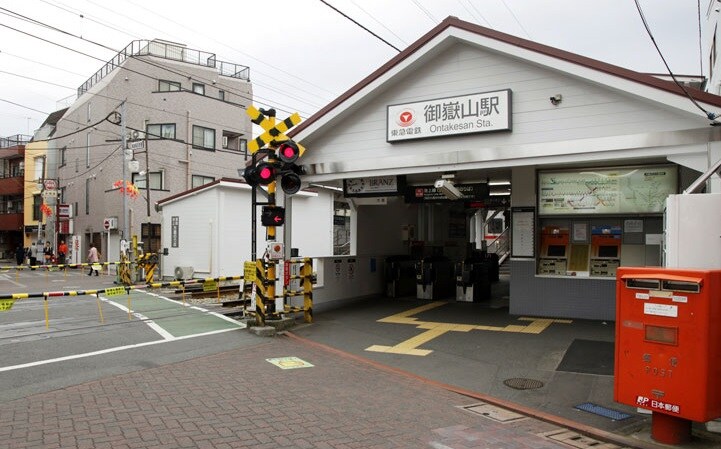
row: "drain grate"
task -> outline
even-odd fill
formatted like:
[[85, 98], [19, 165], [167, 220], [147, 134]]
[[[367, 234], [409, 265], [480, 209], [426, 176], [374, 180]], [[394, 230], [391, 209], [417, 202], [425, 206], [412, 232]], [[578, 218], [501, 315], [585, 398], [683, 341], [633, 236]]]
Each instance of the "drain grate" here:
[[538, 380], [525, 378], [511, 378], [503, 381], [504, 384], [509, 387], [515, 389], [520, 390], [535, 389], [543, 387], [544, 383]]
[[613, 420], [618, 421], [624, 420], [632, 417], [632, 415], [619, 411], [604, 407], [590, 402], [586, 402], [575, 406], [574, 408], [584, 411], [599, 415]]

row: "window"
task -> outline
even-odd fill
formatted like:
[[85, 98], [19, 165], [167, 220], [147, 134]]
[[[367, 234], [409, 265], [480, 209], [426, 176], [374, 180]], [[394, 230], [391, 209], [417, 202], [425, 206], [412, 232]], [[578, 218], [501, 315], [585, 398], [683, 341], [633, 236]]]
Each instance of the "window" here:
[[158, 253], [161, 251], [161, 225], [154, 223], [141, 223], [141, 237], [144, 245], [143, 249], [145, 252]]
[[86, 136], [86, 168], [89, 168], [90, 166], [90, 134], [89, 132]]
[[146, 130], [148, 139], [158, 139], [162, 138], [167, 139], [176, 139], [176, 124], [172, 124], [151, 124], [147, 125]]
[[205, 95], [205, 85], [201, 83], [193, 83], [192, 88], [194, 93], [202, 95]]
[[87, 178], [85, 181], [85, 211], [86, 215], [90, 215], [90, 184], [91, 178]]
[[[163, 179], [164, 181], [163, 171], [159, 171], [155, 172], [149, 172], [149, 185], [151, 190], [163, 190]], [[132, 178], [132, 182], [137, 188], [141, 190], [146, 189], [146, 174], [133, 173]]]
[[219, 90], [218, 93], [218, 97], [221, 101], [225, 101], [225, 91], [221, 90]]
[[61, 167], [66, 165], [66, 154], [67, 146], [63, 147], [59, 150], [59, 166]]
[[245, 152], [247, 148], [247, 141], [240, 138], [241, 134], [229, 131], [223, 131], [222, 142], [222, 148], [224, 149], [242, 152]]
[[214, 181], [213, 177], [204, 176], [200, 175], [193, 175], [192, 178], [192, 188], [194, 188], [210, 183]]
[[43, 202], [41, 195], [38, 194], [33, 196], [33, 208], [32, 213], [34, 222], [35, 221], [41, 221], [42, 219], [41, 206]]
[[34, 157], [34, 180], [38, 181], [44, 179], [44, 174], [45, 156]]
[[178, 82], [171, 81], [165, 80], [159, 80], [158, 91], [162, 92], [175, 91], [180, 91], [181, 89], [181, 84]]
[[215, 130], [194, 125], [193, 128], [193, 147], [198, 148], [215, 149]]

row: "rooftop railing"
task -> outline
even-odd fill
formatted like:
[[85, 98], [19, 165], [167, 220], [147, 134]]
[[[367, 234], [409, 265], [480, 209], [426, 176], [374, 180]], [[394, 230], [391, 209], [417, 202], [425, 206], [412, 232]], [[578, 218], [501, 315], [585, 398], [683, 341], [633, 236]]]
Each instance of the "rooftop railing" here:
[[153, 56], [205, 67], [215, 68], [219, 75], [249, 81], [249, 67], [224, 61], [218, 61], [215, 54], [187, 48], [183, 45], [160, 40], [135, 40], [118, 53], [91, 77], [77, 89], [77, 95], [80, 96], [118, 67], [127, 59], [134, 56]]
[[31, 141], [32, 137], [33, 136], [17, 134], [12, 136], [6, 137], [0, 137], [0, 148], [8, 148], [21, 145], [25, 145]]

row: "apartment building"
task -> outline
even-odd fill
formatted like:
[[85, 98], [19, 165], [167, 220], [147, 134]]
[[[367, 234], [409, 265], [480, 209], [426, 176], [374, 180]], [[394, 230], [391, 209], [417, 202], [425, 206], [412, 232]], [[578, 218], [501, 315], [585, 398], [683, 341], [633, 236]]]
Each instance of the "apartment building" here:
[[118, 260], [121, 239], [129, 240], [134, 236], [144, 242], [145, 250], [160, 251], [160, 220], [153, 204], [161, 199], [222, 178], [236, 178], [247, 157], [246, 144], [251, 132], [251, 123], [244, 109], [253, 99], [248, 67], [218, 60], [214, 54], [188, 48], [184, 45], [160, 40], [140, 40], [132, 42], [78, 88], [78, 97], [58, 122], [55, 134], [57, 177], [59, 189], [58, 203], [69, 216], [57, 239], [65, 239], [72, 248], [71, 261], [80, 261], [89, 243], [94, 243], [108, 260]]
[[24, 182], [25, 162], [25, 146], [30, 140], [30, 136], [22, 135], [15, 135], [7, 137], [0, 138], [0, 258], [14, 258], [13, 252], [17, 246], [24, 244], [23, 237]]

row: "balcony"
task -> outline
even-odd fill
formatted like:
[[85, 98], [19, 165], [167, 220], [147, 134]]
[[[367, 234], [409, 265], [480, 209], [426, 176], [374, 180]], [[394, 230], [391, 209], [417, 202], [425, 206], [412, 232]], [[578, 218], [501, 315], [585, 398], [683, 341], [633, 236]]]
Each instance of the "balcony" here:
[[249, 67], [227, 62], [218, 61], [215, 54], [187, 48], [185, 45], [159, 40], [134, 40], [114, 57], [77, 89], [78, 98], [115, 69], [121, 66], [127, 58], [139, 56], [152, 56], [206, 67], [215, 68], [219, 75], [249, 81]]
[[24, 179], [22, 175], [13, 177], [2, 177], [0, 173], [0, 192], [4, 195], [24, 195]]
[[24, 214], [21, 212], [17, 213], [0, 214], [0, 231], [21, 231], [23, 228], [23, 220]]

